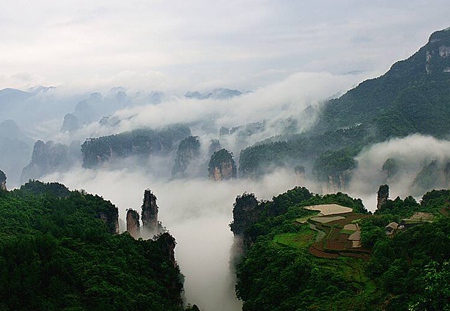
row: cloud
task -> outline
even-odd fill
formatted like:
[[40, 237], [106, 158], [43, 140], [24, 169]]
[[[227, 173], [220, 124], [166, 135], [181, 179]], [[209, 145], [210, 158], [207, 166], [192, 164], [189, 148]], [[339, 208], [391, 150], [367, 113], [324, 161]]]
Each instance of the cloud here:
[[[362, 151], [356, 158], [358, 163], [358, 167], [353, 176], [349, 189], [349, 193], [361, 196], [374, 198], [379, 185], [388, 182], [390, 187], [390, 197], [394, 198], [398, 196], [403, 197], [414, 195], [419, 200], [423, 194], [432, 189], [423, 189], [414, 184], [417, 175], [423, 167], [427, 166], [433, 161], [437, 161], [441, 165], [445, 165], [450, 159], [450, 141], [439, 140], [432, 137], [419, 135], [413, 135], [405, 138], [398, 138], [374, 145]], [[390, 158], [395, 159], [399, 166], [399, 172], [391, 178], [387, 179], [386, 173], [382, 171], [382, 167], [385, 161]], [[375, 205], [369, 205], [370, 210], [374, 210]], [[436, 182], [439, 183], [438, 176], [435, 176]], [[448, 185], [441, 184], [440, 186], [443, 187]], [[372, 199], [371, 204], [376, 203]]]
[[[313, 71], [337, 73], [359, 70], [368, 72], [367, 76], [382, 72], [395, 61], [411, 54], [424, 44], [430, 33], [448, 26], [448, 14], [450, 9], [444, 0], [439, 0], [430, 5], [419, 0], [406, 2], [398, 1], [384, 4], [352, 1], [333, 2], [291, 1], [273, 2], [249, 0], [236, 2], [219, 1], [213, 6], [205, 0], [187, 1], [127, 1], [66, 1], [61, 5], [47, 0], [32, 3], [15, 2], [2, 7], [0, 22], [3, 30], [0, 36], [0, 63], [4, 76], [9, 77], [21, 72], [40, 77], [43, 82], [55, 85], [75, 84], [95, 80], [105, 80], [124, 72], [163, 72], [175, 89], [181, 86], [177, 83], [185, 83], [196, 89], [207, 81], [218, 81], [214, 87], [233, 85], [236, 81], [245, 88], [261, 86], [264, 81], [254, 81], [259, 73], [270, 71]], [[0, 87], [17, 87], [17, 81], [7, 79]]]
[[96, 193], [115, 204], [119, 209], [119, 218], [125, 219], [126, 209], [131, 208], [140, 211], [144, 189], [150, 188], [157, 198], [157, 203], [159, 207], [159, 219], [163, 224], [177, 240], [176, 258], [185, 277], [185, 287], [187, 302], [198, 304], [203, 310], [236, 311], [241, 310], [241, 303], [234, 298], [233, 283], [233, 272], [229, 264], [233, 237], [228, 225], [232, 220], [232, 210], [235, 197], [245, 191], [255, 193], [258, 199], [268, 199], [295, 186], [295, 176], [286, 172], [278, 172], [269, 176], [258, 182], [239, 180], [218, 183], [203, 179], [165, 181], [148, 174], [142, 170], [132, 170], [128, 169], [108, 171], [77, 169], [66, 173], [46, 176], [43, 180], [48, 181], [59, 181], [73, 189], [83, 189], [90, 193]]

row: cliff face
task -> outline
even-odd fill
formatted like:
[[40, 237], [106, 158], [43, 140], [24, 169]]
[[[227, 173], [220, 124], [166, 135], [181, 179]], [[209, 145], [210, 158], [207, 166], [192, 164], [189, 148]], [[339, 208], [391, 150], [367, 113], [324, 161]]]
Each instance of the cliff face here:
[[64, 116], [64, 120], [62, 126], [60, 130], [62, 132], [67, 132], [71, 133], [74, 132], [80, 128], [78, 119], [75, 115], [71, 114], [67, 114]]
[[387, 201], [389, 197], [389, 186], [387, 185], [380, 185], [379, 189], [377, 193], [377, 210], [381, 209], [381, 208]]
[[175, 238], [168, 233], [166, 232], [159, 236], [157, 241], [160, 243], [160, 247], [163, 253], [169, 260], [174, 266], [178, 266], [177, 265], [175, 258], [175, 253], [174, 251], [176, 244]]
[[31, 162], [22, 170], [21, 181], [24, 182], [30, 179], [38, 179], [44, 175], [50, 173], [57, 171], [66, 171], [70, 165], [68, 157], [68, 146], [63, 144], [57, 143], [56, 144], [52, 141], [45, 142], [38, 140], [34, 146]]
[[0, 169], [0, 190], [7, 190], [6, 185], [6, 174], [2, 171]]
[[218, 181], [223, 180], [227, 180], [232, 179], [237, 177], [237, 171], [235, 162], [232, 154], [225, 149], [221, 149], [212, 155], [208, 166], [209, 178], [211, 180]]
[[351, 177], [352, 173], [352, 170], [346, 170], [344, 171], [340, 171], [336, 172], [333, 174], [328, 175], [327, 180], [326, 182], [322, 181], [322, 189], [323, 193], [334, 193], [344, 191], [346, 190], [350, 182]]
[[143, 225], [143, 229], [146, 233], [151, 234], [155, 234], [159, 233], [158, 214], [158, 207], [156, 203], [156, 196], [148, 188], [144, 192], [144, 198], [142, 208], [142, 212], [141, 217]]
[[110, 164], [115, 159], [122, 159], [133, 156], [141, 157], [146, 159], [151, 155], [155, 155], [166, 156], [173, 151], [177, 143], [192, 134], [188, 126], [181, 125], [174, 125], [160, 130], [144, 129], [139, 129], [114, 135], [88, 139], [82, 144], [81, 148], [83, 160], [83, 167], [88, 168], [94, 168], [104, 164]]
[[133, 209], [129, 209], [127, 212], [126, 219], [127, 231], [133, 238], [138, 239], [140, 236], [139, 214], [139, 213]]
[[174, 166], [172, 172], [172, 177], [176, 178], [185, 177], [188, 175], [188, 171], [191, 164], [199, 157], [200, 153], [200, 144], [199, 140], [197, 136], [189, 136], [181, 141], [178, 147]]
[[107, 224], [109, 231], [113, 234], [118, 234], [119, 232], [118, 212], [117, 208], [115, 208], [107, 211], [103, 211], [99, 212], [99, 217]]
[[245, 230], [257, 222], [262, 213], [262, 209], [258, 209], [258, 201], [253, 194], [244, 193], [242, 196], [238, 196], [235, 201], [233, 205], [233, 221], [230, 225], [231, 230], [236, 238], [235, 241], [237, 248], [241, 248], [241, 252], [245, 248], [250, 247], [254, 242], [251, 237], [245, 234]]

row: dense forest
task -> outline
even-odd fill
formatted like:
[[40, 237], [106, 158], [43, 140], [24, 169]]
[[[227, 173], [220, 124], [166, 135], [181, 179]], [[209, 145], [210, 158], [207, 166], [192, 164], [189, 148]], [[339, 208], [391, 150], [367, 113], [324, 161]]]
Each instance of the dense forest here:
[[[365, 210], [360, 200], [355, 200], [342, 193], [321, 196], [310, 192], [305, 188], [295, 188], [268, 201], [258, 202], [253, 194], [246, 193], [237, 197], [234, 207], [234, 222], [230, 225], [236, 237], [244, 240], [244, 253], [237, 266], [237, 294], [244, 302], [243, 311], [259, 310], [281, 311], [304, 310], [449, 310], [450, 300], [450, 225], [449, 212], [450, 190], [433, 191], [424, 195], [420, 203], [411, 198], [389, 200], [372, 215]], [[350, 208], [340, 215], [319, 216], [313, 207], [323, 204], [337, 204]], [[349, 245], [348, 237], [355, 232], [352, 227], [360, 228], [361, 244], [357, 249]], [[394, 231], [389, 231], [393, 224], [397, 226]]]
[[[135, 240], [128, 234], [116, 234], [118, 211], [113, 204], [96, 195], [91, 195], [81, 191], [70, 191], [63, 185], [56, 183], [45, 184], [38, 181], [31, 181], [17, 190], [10, 191], [0, 190], [0, 310], [162, 310], [182, 310], [182, 300], [183, 278], [175, 261], [171, 256], [170, 248], [175, 246], [175, 240], [170, 234], [164, 233], [155, 240]], [[198, 310], [196, 306], [188, 309]]]

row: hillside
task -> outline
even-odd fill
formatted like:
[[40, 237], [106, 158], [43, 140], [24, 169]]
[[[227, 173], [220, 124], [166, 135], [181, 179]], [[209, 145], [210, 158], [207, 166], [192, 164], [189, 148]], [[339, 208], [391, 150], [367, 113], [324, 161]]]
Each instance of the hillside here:
[[[450, 83], [450, 28], [431, 34], [428, 43], [408, 59], [395, 63], [387, 73], [380, 77], [365, 81], [339, 98], [330, 101], [325, 104], [322, 114], [315, 130], [333, 130], [344, 127], [351, 127], [361, 123], [372, 123], [376, 125], [377, 130], [386, 136], [395, 136], [419, 133], [440, 136], [444, 135], [450, 131], [450, 125], [439, 121], [450, 117], [450, 107], [449, 103], [450, 97], [449, 87]], [[385, 122], [385, 118], [391, 118], [396, 124]], [[433, 127], [433, 121], [439, 124]], [[399, 125], [405, 128], [398, 130]]]
[[251, 193], [238, 196], [234, 205], [234, 220], [231, 226], [236, 238], [243, 241], [244, 253], [237, 266], [237, 294], [244, 302], [243, 311], [335, 310], [448, 310], [450, 272], [449, 268], [450, 258], [450, 221], [448, 214], [450, 191], [434, 191], [425, 195], [419, 205], [413, 198], [389, 200], [373, 215], [367, 213], [359, 200], [353, 199], [342, 193], [322, 196], [310, 193], [306, 188], [295, 188], [268, 201], [258, 202]]
[[[240, 156], [239, 172], [242, 177], [257, 177], [281, 166], [292, 169], [297, 165], [308, 166], [319, 182], [326, 171], [321, 173], [316, 161], [328, 153], [337, 152], [353, 158], [365, 147], [396, 137], [403, 137], [413, 134], [421, 134], [443, 139], [450, 133], [450, 74], [450, 28], [432, 34], [427, 44], [408, 59], [395, 63], [387, 73], [380, 77], [365, 81], [339, 98], [328, 101], [321, 108], [316, 125], [310, 130], [302, 134], [274, 137], [242, 150]], [[332, 175], [341, 176], [348, 168], [338, 166]], [[324, 180], [330, 179], [326, 175]]]
[[35, 181], [26, 184], [18, 190], [10, 191], [0, 190], [0, 280], [0, 310], [178, 310], [182, 310], [181, 292], [183, 287], [181, 274], [173, 256], [174, 238], [167, 233], [160, 235], [156, 241], [135, 240], [128, 234], [118, 235], [118, 211], [114, 205], [100, 197], [76, 191], [69, 191], [65, 186], [56, 183], [46, 184]]

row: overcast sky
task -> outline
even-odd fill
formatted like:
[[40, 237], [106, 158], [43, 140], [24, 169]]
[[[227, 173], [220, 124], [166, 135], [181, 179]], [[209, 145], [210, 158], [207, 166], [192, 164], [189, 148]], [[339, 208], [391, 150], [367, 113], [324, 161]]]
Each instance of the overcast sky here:
[[35, 85], [62, 85], [76, 87], [117, 86], [136, 87], [148, 90], [204, 90], [216, 87], [251, 89], [266, 85], [296, 72], [329, 72], [335, 74], [365, 72], [368, 77], [385, 72], [394, 61], [407, 57], [424, 45], [432, 31], [450, 27], [450, 7], [447, 0], [426, 1], [422, 0], [370, 0], [277, 1], [273, 0], [210, 1], [202, 0], [187, 1], [183, 0], [66, 0], [62, 1], [38, 0], [0, 0], [0, 88], [11, 87], [23, 88]]

